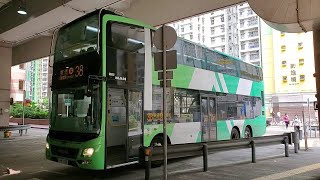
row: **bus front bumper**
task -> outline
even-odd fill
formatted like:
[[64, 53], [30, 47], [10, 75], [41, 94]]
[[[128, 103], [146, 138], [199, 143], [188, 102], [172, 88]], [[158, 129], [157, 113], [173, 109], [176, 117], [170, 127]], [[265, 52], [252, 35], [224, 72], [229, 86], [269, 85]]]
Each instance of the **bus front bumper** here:
[[[101, 141], [102, 138], [98, 137], [99, 138], [84, 142], [69, 142], [63, 141], [47, 138], [46, 153], [46, 159], [54, 161], [60, 163], [77, 167], [85, 169], [100, 170], [104, 169], [104, 153]], [[84, 150], [89, 148], [93, 148], [93, 152], [91, 156], [85, 156]]]

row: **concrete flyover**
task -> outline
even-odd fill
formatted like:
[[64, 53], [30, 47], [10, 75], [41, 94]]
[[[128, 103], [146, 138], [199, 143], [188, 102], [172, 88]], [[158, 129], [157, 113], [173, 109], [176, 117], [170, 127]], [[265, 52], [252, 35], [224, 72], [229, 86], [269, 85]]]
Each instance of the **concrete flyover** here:
[[279, 31], [295, 33], [311, 31], [317, 26], [319, 25], [320, 21], [320, 10], [319, 12], [320, 4], [319, 0], [268, 0], [269, 1], [261, 0], [248, 0], [250, 6], [255, 12], [258, 16], [265, 20], [266, 23], [275, 29], [279, 30]]
[[[4, 109], [4, 113], [0, 115], [0, 126], [7, 126], [9, 117], [10, 78], [10, 72], [11, 66], [26, 62], [43, 57], [50, 56], [52, 37], [55, 30], [75, 19], [102, 7], [108, 7], [123, 12], [125, 16], [138, 19], [147, 23], [154, 25], [158, 25], [189, 17], [209, 11], [239, 3], [244, 2], [244, 0], [202, 0], [201, 3], [191, 0], [176, 0], [178, 1], [164, 0], [160, 1], [156, 0], [68, 0], [48, 0], [44, 1], [32, 0], [0, 0], [0, 54], [1, 60], [0, 73], [0, 108]], [[24, 15], [17, 14], [17, 10], [23, 3], [28, 14]]]

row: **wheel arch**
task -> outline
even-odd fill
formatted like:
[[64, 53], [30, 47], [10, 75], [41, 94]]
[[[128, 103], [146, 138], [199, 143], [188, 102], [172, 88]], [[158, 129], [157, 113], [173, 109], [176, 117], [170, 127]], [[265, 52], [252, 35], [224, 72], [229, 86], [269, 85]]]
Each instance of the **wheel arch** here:
[[[151, 140], [149, 146], [150, 146], [152, 142], [155, 138], [159, 137], [163, 138], [163, 133], [159, 133], [155, 135]], [[169, 136], [167, 134], [167, 144], [171, 144], [171, 140]]]

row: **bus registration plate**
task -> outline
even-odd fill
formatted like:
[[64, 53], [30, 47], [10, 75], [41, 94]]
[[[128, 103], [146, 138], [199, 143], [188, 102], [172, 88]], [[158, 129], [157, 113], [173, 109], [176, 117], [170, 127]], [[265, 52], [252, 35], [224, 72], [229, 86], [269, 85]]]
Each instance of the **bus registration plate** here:
[[63, 164], [67, 164], [68, 166], [68, 161], [69, 160], [65, 159], [58, 158], [58, 162]]

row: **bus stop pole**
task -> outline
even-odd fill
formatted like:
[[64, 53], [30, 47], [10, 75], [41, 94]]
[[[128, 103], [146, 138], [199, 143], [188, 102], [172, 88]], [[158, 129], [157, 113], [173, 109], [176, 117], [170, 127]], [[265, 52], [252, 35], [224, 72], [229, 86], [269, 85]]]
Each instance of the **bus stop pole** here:
[[163, 154], [164, 158], [163, 175], [163, 179], [166, 180], [167, 180], [167, 134], [166, 129], [167, 125], [166, 108], [166, 84], [167, 86], [166, 79], [166, 45], [165, 40], [166, 42], [165, 33], [165, 27], [163, 24], [162, 29], [162, 36], [163, 54], [162, 53], [163, 61]]
[[27, 91], [23, 90], [23, 101], [22, 106], [23, 104], [22, 118], [22, 125], [25, 125], [25, 104], [26, 92]]
[[304, 134], [305, 146], [305, 150], [309, 149], [308, 148], [307, 138], [307, 134], [308, 134], [306, 130], [306, 125], [305, 120], [304, 111], [302, 111], [303, 119], [303, 128]]
[[309, 124], [308, 122], [309, 126], [309, 134], [311, 138], [311, 120], [310, 107], [310, 101], [308, 97], [307, 101], [308, 113], [308, 120]]

